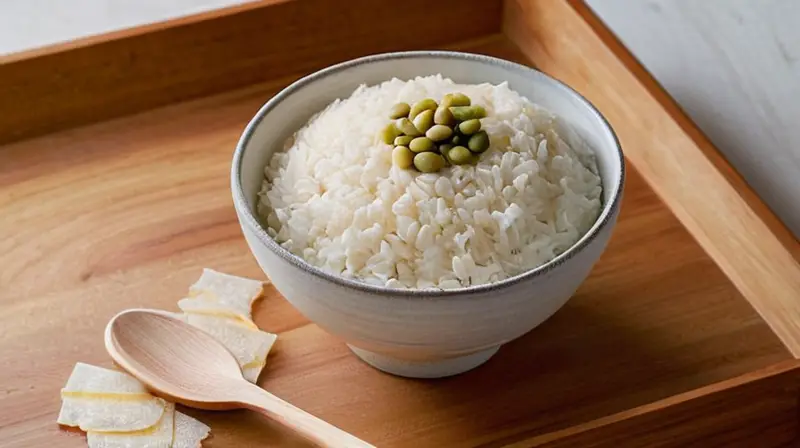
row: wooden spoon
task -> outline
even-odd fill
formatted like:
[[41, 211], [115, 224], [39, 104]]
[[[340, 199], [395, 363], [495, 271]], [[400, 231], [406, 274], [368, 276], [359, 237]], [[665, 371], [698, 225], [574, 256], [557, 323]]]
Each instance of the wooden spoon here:
[[152, 310], [127, 310], [116, 315], [109, 323], [105, 332], [105, 346], [112, 358], [125, 370], [160, 395], [190, 407], [211, 410], [246, 408], [259, 412], [289, 428], [310, 441], [324, 447], [375, 447], [317, 418], [250, 383], [243, 378], [239, 365], [233, 356], [223, 345], [206, 333], [166, 313]]

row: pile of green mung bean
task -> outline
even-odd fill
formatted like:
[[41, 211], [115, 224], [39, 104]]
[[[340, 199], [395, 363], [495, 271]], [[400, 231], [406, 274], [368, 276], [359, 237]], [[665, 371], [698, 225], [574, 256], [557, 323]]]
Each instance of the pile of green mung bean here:
[[393, 165], [403, 169], [414, 168], [421, 172], [428, 173], [438, 172], [448, 164], [454, 165], [475, 164], [490, 145], [488, 134], [481, 127], [480, 119], [486, 117], [486, 111], [481, 105], [471, 105], [471, 99], [462, 93], [446, 94], [440, 103], [430, 98], [426, 98], [411, 105], [402, 102], [394, 105], [390, 110], [389, 118], [394, 120], [381, 131], [381, 141], [394, 146], [392, 154]]

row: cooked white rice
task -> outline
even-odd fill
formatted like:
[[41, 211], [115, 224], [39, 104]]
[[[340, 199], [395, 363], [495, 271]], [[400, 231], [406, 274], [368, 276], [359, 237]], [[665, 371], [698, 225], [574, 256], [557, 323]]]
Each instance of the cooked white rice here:
[[[601, 206], [601, 185], [593, 153], [562, 121], [503, 84], [460, 85], [437, 75], [406, 81], [393, 79], [376, 86], [360, 86], [347, 100], [337, 100], [315, 116], [287, 142], [285, 151], [276, 153], [265, 170], [265, 177], [257, 209], [271, 236], [286, 249], [327, 272], [371, 284], [397, 288], [435, 288], [450, 289], [499, 281], [542, 265], [575, 244], [597, 219]], [[437, 100], [454, 91], [463, 92], [488, 110], [481, 127], [489, 133], [491, 146], [476, 166], [452, 166], [430, 175], [392, 167], [391, 148], [375, 137], [388, 122], [387, 114], [392, 105], [400, 101], [411, 103], [429, 97]]]

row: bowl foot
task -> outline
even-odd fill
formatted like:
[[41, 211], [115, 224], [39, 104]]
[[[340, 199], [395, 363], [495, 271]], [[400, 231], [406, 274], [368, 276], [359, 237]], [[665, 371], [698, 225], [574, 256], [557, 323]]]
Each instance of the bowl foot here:
[[431, 379], [457, 375], [478, 367], [487, 361], [499, 350], [500, 346], [494, 347], [464, 356], [455, 358], [450, 358], [436, 361], [418, 362], [395, 358], [361, 349], [348, 344], [349, 348], [362, 360], [373, 367], [385, 372], [402, 377]]

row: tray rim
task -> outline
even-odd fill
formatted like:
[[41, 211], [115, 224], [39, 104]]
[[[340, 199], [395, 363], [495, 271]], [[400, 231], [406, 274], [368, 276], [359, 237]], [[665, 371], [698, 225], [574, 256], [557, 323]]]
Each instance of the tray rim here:
[[[766, 393], [780, 396], [784, 390], [791, 390], [784, 399], [789, 400], [792, 408], [797, 406], [797, 380], [800, 373], [800, 360], [787, 360], [732, 378], [599, 418], [549, 433], [520, 438], [503, 446], [509, 448], [538, 447], [607, 446], [598, 442], [597, 437], [627, 438], [633, 431], [646, 427], [651, 440], [670, 440], [669, 446], [684, 447], [687, 443], [741, 428], [735, 418], [747, 419], [758, 414], [744, 408], [728, 405], [728, 401], [735, 401], [737, 396], [750, 395], [755, 401]], [[800, 425], [800, 419], [794, 415], [783, 415], [780, 407], [773, 415], [761, 416], [771, 422], [793, 426]], [[680, 421], [685, 418], [685, 409], [694, 406], [716, 408], [723, 418], [718, 414], [695, 414], [693, 421], [687, 424]], [[691, 427], [690, 434], [672, 434], [676, 424]], [[757, 431], [749, 436], [753, 443], [764, 443], [762, 435]], [[657, 418], [658, 425], [645, 426], [648, 418]]]
[[[524, 0], [505, 0], [503, 31], [537, 66], [576, 89], [598, 107], [611, 123], [635, 116], [648, 124], [653, 142], [669, 141], [675, 146], [660, 150], [625, 144], [631, 134], [625, 128], [615, 127], [626, 156], [675, 215], [770, 327], [796, 359], [800, 357], [800, 289], [800, 243], [678, 105], [582, 0], [561, 0], [557, 2], [528, 2]], [[624, 99], [586, 79], [586, 73], [596, 73], [589, 67], [626, 86]], [[692, 189], [694, 185], [708, 187], [702, 197]], [[714, 214], [708, 207], [708, 198], [716, 199]], [[568, 30], [551, 26], [553, 22], [568, 25]], [[585, 84], [584, 88], [577, 88], [578, 83]]]
[[139, 36], [167, 29], [205, 21], [217, 19], [239, 13], [247, 12], [255, 9], [273, 6], [278, 4], [297, 0], [256, 0], [250, 2], [227, 6], [178, 17], [106, 32], [77, 38], [68, 41], [55, 43], [0, 55], [0, 65], [8, 64], [31, 59], [41, 58], [60, 53], [70, 52], [82, 48], [100, 44], [111, 41], [130, 39]]
[[[52, 45], [0, 57], [0, 110], [10, 110], [16, 113], [0, 115], [0, 144], [17, 141], [237, 89], [267, 80], [303, 74], [362, 54], [436, 47], [485, 37], [500, 32], [502, 0], [445, 0], [430, 4], [425, 0], [406, 0], [410, 20], [421, 20], [424, 27], [416, 33], [407, 33], [404, 22], [397, 21], [391, 4], [369, 0], [348, 0], [348, 8], [341, 8], [335, 0], [256, 0], [251, 2]], [[448, 20], [470, 20], [471, 26], [450, 30], [438, 24]], [[315, 33], [325, 33], [327, 38], [321, 41], [313, 37]]]

